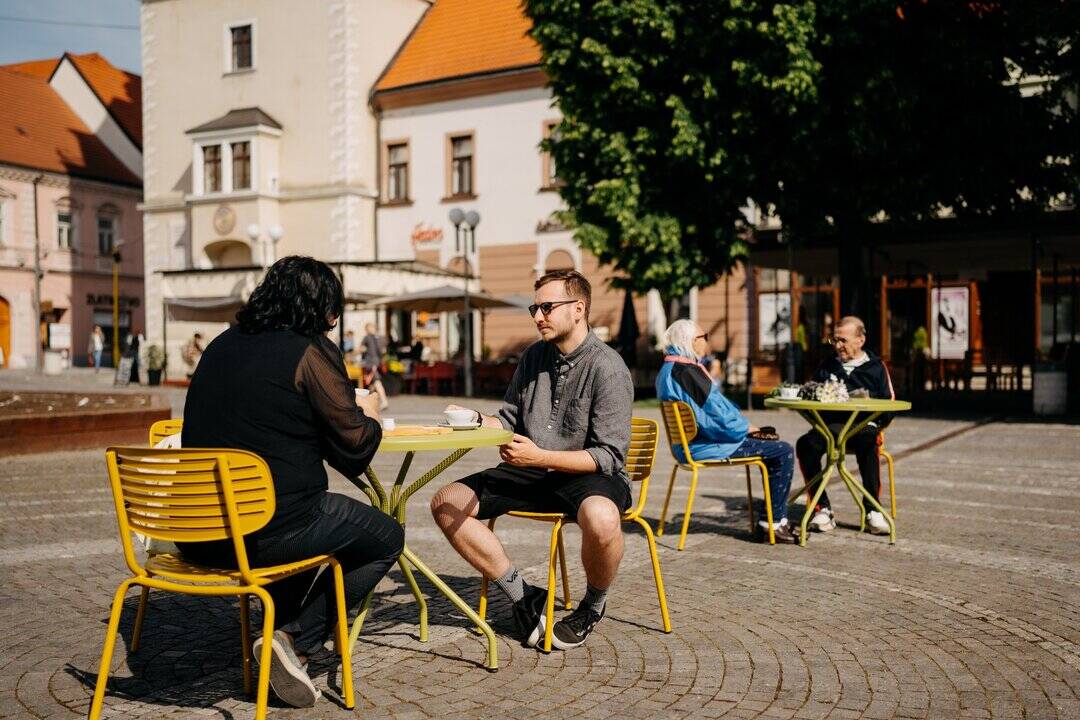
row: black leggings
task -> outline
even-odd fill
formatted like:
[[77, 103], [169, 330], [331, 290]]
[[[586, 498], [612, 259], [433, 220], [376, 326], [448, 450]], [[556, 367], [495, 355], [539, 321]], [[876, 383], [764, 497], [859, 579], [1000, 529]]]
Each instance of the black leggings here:
[[[876, 499], [880, 498], [879, 429], [871, 426], [850, 437], [846, 444], [847, 453], [855, 455], [864, 488]], [[822, 468], [822, 460], [827, 448], [826, 440], [814, 429], [799, 438], [796, 443], [796, 454], [805, 482], [809, 482]], [[827, 492], [822, 493], [817, 506], [814, 509], [831, 507]], [[843, 424], [828, 424], [835, 438], [842, 428]], [[811, 499], [816, 488], [810, 488]], [[865, 505], [864, 498], [860, 497], [860, 502]]]
[[[356, 608], [396, 561], [404, 546], [404, 531], [400, 524], [384, 513], [364, 503], [340, 494], [326, 493], [312, 516], [303, 522], [282, 528], [273, 534], [249, 536], [247, 544], [250, 564], [254, 567], [283, 564], [322, 554], [332, 554], [343, 567], [346, 605], [350, 608]], [[313, 569], [267, 585], [275, 606], [275, 627], [289, 633], [299, 654], [310, 655], [322, 647], [334, 630], [337, 614], [332, 572]], [[204, 543], [182, 543], [182, 554], [192, 561], [214, 566], [236, 568], [235, 554], [230, 540]]]

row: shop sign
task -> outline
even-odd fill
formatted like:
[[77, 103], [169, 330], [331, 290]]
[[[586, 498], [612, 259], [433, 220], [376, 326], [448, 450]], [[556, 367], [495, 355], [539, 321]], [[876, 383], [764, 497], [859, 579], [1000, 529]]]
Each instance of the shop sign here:
[[[96, 306], [112, 305], [113, 299], [112, 294], [104, 293], [87, 293], [87, 305]], [[141, 303], [140, 298], [130, 296], [120, 295], [118, 299], [120, 307], [139, 307]]]
[[936, 287], [931, 290], [931, 330], [930, 334], [931, 356], [936, 359], [963, 359], [969, 347], [969, 287]]
[[415, 224], [410, 236], [411, 241], [414, 246], [430, 244], [441, 243], [443, 239], [443, 230], [430, 225], [425, 226], [423, 222]]

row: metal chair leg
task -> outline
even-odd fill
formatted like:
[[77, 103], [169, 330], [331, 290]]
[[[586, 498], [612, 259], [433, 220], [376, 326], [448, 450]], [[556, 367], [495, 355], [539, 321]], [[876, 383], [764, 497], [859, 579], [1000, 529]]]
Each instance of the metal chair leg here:
[[677, 549], [680, 551], [684, 549], [686, 536], [687, 535], [698, 478], [699, 472], [696, 464], [692, 469], [691, 483], [681, 530], [680, 539]]
[[748, 505], [749, 523], [751, 536], [754, 536], [756, 531], [755, 524], [751, 478], [750, 466], [746, 465], [745, 468], [747, 493], [748, 499]]
[[671, 633], [671, 627], [662, 576], [658, 557], [655, 539], [648, 523], [638, 516], [633, 519], [643, 528], [647, 539], [653, 568], [654, 576], [661, 612], [664, 632]]
[[664, 528], [668, 511], [669, 504], [676, 475], [679, 469], [677, 463], [672, 470], [660, 518], [658, 522], [655, 535], [659, 537], [663, 535]]
[[769, 475], [766, 466], [761, 462], [756, 462], [761, 474], [766, 514], [768, 538], [770, 545], [775, 545], [774, 519], [771, 504], [771, 489], [769, 483]]
[[250, 633], [249, 594], [241, 594], [239, 598], [239, 603], [241, 630], [242, 659], [245, 695], [250, 695], [252, 691], [252, 647]]
[[572, 600], [571, 600], [564, 543], [563, 539], [562, 526], [560, 526], [558, 536], [558, 555], [562, 577], [563, 591], [563, 608], [567, 610], [572, 610]]
[[104, 643], [97, 681], [89, 715], [89, 720], [97, 720], [100, 716], [117, 633], [124, 599], [127, 591], [134, 583], [134, 579], [129, 579], [121, 583], [114, 596]]
[[895, 491], [894, 462], [892, 455], [887, 450], [882, 450], [881, 453], [886, 460], [888, 476], [891, 508], [891, 514], [894, 520], [897, 516], [897, 508]]
[[550, 542], [548, 568], [548, 580], [545, 615], [545, 629], [542, 648], [545, 653], [551, 653], [554, 619], [554, 605], [556, 578], [555, 574], [556, 556], [558, 549], [558, 543], [563, 523], [561, 519], [554, 523]]
[[140, 646], [143, 623], [148, 602], [149, 587], [143, 586], [141, 592], [137, 613], [134, 625], [130, 647], [130, 652], [137, 652]]

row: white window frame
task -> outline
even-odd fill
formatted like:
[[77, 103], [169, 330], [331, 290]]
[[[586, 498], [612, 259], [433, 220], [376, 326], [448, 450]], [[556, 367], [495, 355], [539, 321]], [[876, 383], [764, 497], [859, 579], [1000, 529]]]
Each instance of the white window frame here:
[[[193, 196], [214, 197], [233, 195], [250, 195], [257, 194], [259, 190], [259, 176], [257, 132], [249, 127], [239, 131], [222, 133], [195, 139], [193, 143], [192, 168], [192, 192]], [[250, 164], [250, 188], [233, 189], [232, 162], [232, 143], [247, 142], [249, 146]], [[221, 190], [216, 192], [207, 192], [205, 186], [203, 148], [216, 145], [220, 147], [221, 164]]]
[[[257, 21], [253, 18], [242, 20], [232, 21], [225, 23], [223, 31], [223, 71], [225, 75], [240, 74], [254, 72], [258, 65], [257, 44]], [[232, 68], [232, 29], [250, 25], [251, 31], [251, 66], [247, 68]]]
[[[56, 229], [54, 236], [56, 243], [56, 249], [63, 252], [73, 252], [77, 250], [77, 228], [78, 224], [77, 217], [77, 209], [73, 203], [69, 200], [65, 199], [65, 201], [56, 203], [54, 217], [55, 217]], [[67, 224], [67, 234], [66, 232], [67, 243], [66, 247], [60, 244], [60, 231], [62, 227], [60, 219], [60, 214], [67, 214], [70, 219]]]
[[112, 246], [111, 250], [114, 251], [123, 244], [120, 234], [121, 222], [120, 224], [121, 212], [119, 208], [111, 204], [105, 204], [98, 207], [95, 217], [95, 254], [99, 257], [105, 258], [111, 257], [112, 252], [106, 255], [101, 254], [100, 228], [100, 224], [103, 219], [107, 219], [111, 222], [112, 242]]

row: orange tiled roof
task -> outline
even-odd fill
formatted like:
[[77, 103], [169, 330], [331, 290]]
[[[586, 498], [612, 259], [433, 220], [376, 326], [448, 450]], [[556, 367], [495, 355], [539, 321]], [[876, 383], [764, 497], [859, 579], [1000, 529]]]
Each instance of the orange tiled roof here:
[[376, 92], [444, 79], [539, 64], [541, 50], [527, 34], [532, 25], [521, 9], [519, 0], [438, 0], [427, 12], [376, 86]]
[[33, 76], [44, 80], [48, 80], [59, 62], [61, 58], [49, 58], [40, 60], [30, 61], [0, 66], [0, 68]]
[[[80, 55], [68, 54], [69, 58], [116, 121], [138, 147], [142, 148], [141, 83], [141, 77], [116, 68], [97, 52]], [[48, 81], [62, 58], [51, 58], [6, 65], [0, 68], [39, 78]]]
[[130, 185], [141, 185], [141, 181], [128, 170], [84, 124], [44, 79], [33, 75], [0, 68], [0, 162], [15, 165]]

